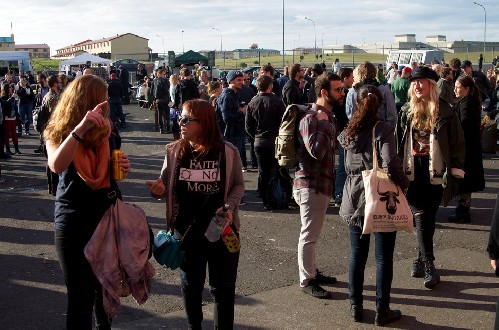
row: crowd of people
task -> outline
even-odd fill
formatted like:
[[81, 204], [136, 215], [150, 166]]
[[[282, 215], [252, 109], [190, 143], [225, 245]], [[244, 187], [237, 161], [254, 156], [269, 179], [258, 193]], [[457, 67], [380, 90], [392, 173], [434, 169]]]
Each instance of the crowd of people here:
[[[344, 67], [337, 60], [331, 72], [321, 63], [304, 69], [300, 64], [290, 64], [279, 78], [270, 64], [264, 66], [252, 76], [240, 70], [230, 70], [220, 81], [210, 81], [202, 63], [195, 68], [181, 67], [178, 76], [165, 66], [156, 70], [150, 78], [140, 65], [135, 74], [140, 86], [136, 95], [141, 106], [151, 110], [155, 120], [152, 129], [162, 134], [172, 133], [174, 141], [167, 145], [163, 168], [157, 180], [146, 182], [154, 198], [166, 198], [168, 228], [180, 239], [190, 227], [191, 218], [197, 220], [191, 239], [184, 245], [185, 257], [180, 269], [181, 286], [189, 328], [202, 328], [202, 294], [208, 265], [210, 290], [215, 298], [215, 327], [232, 328], [234, 320], [234, 302], [239, 254], [229, 252], [221, 241], [210, 242], [203, 236], [211, 219], [227, 203], [229, 223], [238, 236], [241, 219], [237, 210], [244, 202], [244, 172], [258, 169], [258, 194], [266, 211], [272, 210], [267, 189], [272, 178], [278, 177], [289, 184], [286, 192], [299, 211], [301, 227], [298, 237], [298, 276], [301, 290], [315, 298], [326, 299], [331, 295], [322, 285], [336, 283], [336, 278], [321, 272], [316, 262], [317, 245], [330, 201], [339, 209], [350, 236], [349, 281], [350, 314], [355, 322], [362, 321], [364, 313], [363, 286], [371, 235], [362, 234], [365, 200], [361, 172], [373, 167], [373, 146], [389, 176], [402, 190], [412, 208], [417, 236], [417, 252], [409, 276], [423, 279], [423, 285], [430, 290], [438, 285], [441, 277], [434, 265], [435, 217], [440, 205], [456, 200], [458, 205], [448, 220], [455, 223], [471, 223], [472, 194], [485, 188], [482, 152], [484, 126], [497, 117], [497, 79], [493, 71], [473, 70], [472, 63], [454, 58], [448, 64], [435, 62], [428, 66], [415, 63], [410, 67], [399, 67], [394, 62], [385, 74], [369, 61], [352, 68]], [[85, 69], [70, 82], [64, 74], [34, 77], [28, 72], [18, 76], [8, 73], [1, 82], [0, 97], [0, 158], [6, 159], [21, 153], [18, 132], [30, 135], [33, 108], [38, 108], [36, 129], [40, 134], [40, 148], [34, 151], [46, 155], [49, 193], [56, 196], [55, 241], [68, 292], [67, 328], [90, 326], [94, 306], [98, 328], [109, 328], [110, 322], [103, 312], [101, 287], [83, 255], [83, 250], [106, 209], [121, 194], [116, 182], [110, 175], [109, 155], [121, 145], [119, 129], [128, 127], [122, 105], [128, 103], [129, 74], [123, 67], [103, 78], [98, 67]], [[383, 325], [399, 319], [403, 313], [390, 307], [390, 300], [396, 232], [374, 233], [376, 268], [376, 325]], [[275, 157], [276, 139], [286, 107], [300, 105], [307, 109], [297, 123], [296, 138], [297, 163], [292, 181], [288, 172], [281, 169]], [[119, 164], [124, 173], [132, 168], [125, 154]], [[204, 207], [192, 210], [192, 201]], [[88, 203], [97, 206], [91, 209], [85, 208]], [[200, 173], [210, 172], [208, 179]]]

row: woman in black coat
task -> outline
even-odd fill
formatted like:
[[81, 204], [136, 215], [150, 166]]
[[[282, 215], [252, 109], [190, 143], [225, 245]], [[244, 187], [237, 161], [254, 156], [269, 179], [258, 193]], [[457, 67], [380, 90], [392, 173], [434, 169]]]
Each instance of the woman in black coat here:
[[462, 75], [456, 80], [454, 91], [458, 100], [454, 107], [454, 109], [461, 123], [464, 132], [466, 153], [464, 170], [465, 174], [464, 178], [459, 182], [459, 191], [456, 197], [458, 204], [454, 213], [447, 219], [451, 222], [462, 223], [469, 223], [471, 220], [470, 211], [471, 193], [483, 190], [485, 186], [484, 173], [482, 158], [482, 152], [480, 128], [481, 116], [481, 108], [480, 93], [471, 76]]

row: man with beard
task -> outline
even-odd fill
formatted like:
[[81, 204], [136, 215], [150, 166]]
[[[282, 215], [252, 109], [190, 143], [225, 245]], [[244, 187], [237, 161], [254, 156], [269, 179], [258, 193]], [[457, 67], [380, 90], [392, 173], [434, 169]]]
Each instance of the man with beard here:
[[282, 93], [282, 98], [284, 103], [286, 107], [292, 104], [303, 104], [303, 92], [299, 85], [304, 78], [304, 70], [300, 64], [294, 64], [291, 68], [290, 75], [290, 79], [286, 83], [283, 88]]
[[316, 248], [332, 193], [333, 193], [335, 148], [337, 144], [336, 120], [332, 111], [334, 106], [343, 104], [344, 88], [339, 76], [332, 73], [326, 73], [316, 78], [315, 87], [317, 100], [300, 121], [297, 143], [297, 150], [298, 164], [293, 185], [293, 196], [300, 209], [301, 227], [298, 245], [298, 259], [300, 286], [303, 292], [320, 299], [328, 298], [330, 294], [319, 285], [336, 283], [336, 277], [327, 276], [318, 271], [316, 264]]

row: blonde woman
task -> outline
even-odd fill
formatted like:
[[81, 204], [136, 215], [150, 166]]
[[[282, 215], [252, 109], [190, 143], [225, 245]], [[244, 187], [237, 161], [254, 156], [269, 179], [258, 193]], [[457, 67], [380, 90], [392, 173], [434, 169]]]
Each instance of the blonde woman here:
[[418, 243], [418, 255], [413, 264], [411, 276], [424, 279], [424, 287], [433, 288], [439, 283], [440, 277], [434, 266], [433, 238], [435, 229], [435, 216], [441, 202], [446, 206], [457, 192], [457, 180], [464, 177], [464, 164], [465, 150], [464, 137], [460, 122], [448, 103], [443, 98], [439, 98], [437, 85], [438, 75], [428, 67], [418, 67], [412, 72], [410, 91], [410, 100], [402, 108], [398, 136], [399, 155], [403, 161], [403, 168], [410, 181], [407, 198], [414, 212]]
[[[48, 124], [43, 133], [47, 149], [48, 165], [53, 172], [59, 173], [60, 179], [57, 189], [55, 205], [55, 245], [67, 288], [68, 305], [66, 327], [70, 329], [92, 329], [92, 314], [95, 308], [96, 329], [110, 329], [110, 322], [103, 308], [102, 288], [84, 255], [84, 248], [91, 237], [106, 210], [121, 194], [116, 182], [112, 178], [110, 167], [110, 155], [112, 150], [120, 148], [121, 143], [117, 130], [112, 129], [107, 102], [107, 86], [101, 78], [91, 75], [82, 75], [68, 85], [52, 115]], [[120, 163], [121, 169], [127, 173], [130, 169], [130, 164], [127, 157], [124, 153]]]

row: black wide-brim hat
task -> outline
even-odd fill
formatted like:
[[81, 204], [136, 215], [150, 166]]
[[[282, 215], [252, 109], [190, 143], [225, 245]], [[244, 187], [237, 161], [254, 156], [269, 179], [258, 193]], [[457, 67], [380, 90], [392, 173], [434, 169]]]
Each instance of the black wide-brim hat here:
[[415, 68], [412, 72], [412, 77], [411, 75], [410, 81], [412, 81], [416, 79], [420, 79], [424, 78], [428, 79], [433, 80], [436, 82], [440, 79], [438, 75], [435, 71], [428, 67], [422, 66], [424, 67], [419, 67]]

